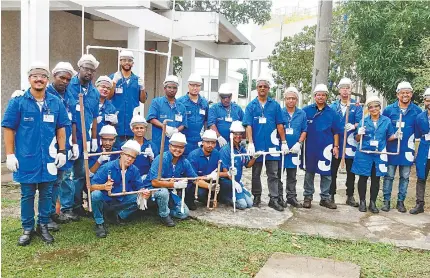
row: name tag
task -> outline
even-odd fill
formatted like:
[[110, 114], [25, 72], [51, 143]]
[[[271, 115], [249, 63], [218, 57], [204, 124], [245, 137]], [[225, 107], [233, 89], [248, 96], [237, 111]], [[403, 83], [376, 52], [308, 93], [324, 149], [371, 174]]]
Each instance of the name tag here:
[[182, 122], [182, 115], [178, 114], [176, 114], [175, 117], [175, 121], [180, 122]]
[[228, 122], [232, 122], [232, 117], [225, 117], [225, 121]]
[[401, 122], [401, 124], [398, 122], [396, 122], [396, 128], [399, 128], [400, 125], [402, 129], [403, 127], [404, 129], [405, 123], [406, 122]]
[[293, 129], [291, 128], [286, 128], [285, 133], [288, 135], [293, 135]]
[[46, 122], [52, 122], [50, 123], [54, 122], [54, 115], [50, 114], [44, 114], [43, 117], [43, 121]]
[[370, 142], [370, 146], [373, 146], [378, 147], [378, 141], [376, 140], [371, 140]]
[[119, 87], [115, 88], [115, 93], [118, 94], [122, 94], [123, 92], [123, 88], [122, 87]]
[[29, 122], [30, 121], [34, 121], [34, 118], [32, 117], [24, 117], [23, 119], [24, 121], [28, 121]]
[[204, 115], [206, 114], [206, 111], [204, 109], [200, 109], [199, 112], [199, 114]]
[[160, 119], [164, 119], [167, 118], [167, 115], [160, 115]]
[[426, 141], [430, 141], [430, 132], [429, 134], [425, 134], [425, 139]]
[[259, 124], [266, 124], [267, 120], [265, 117], [259, 117]]
[[78, 103], [76, 106], [76, 111], [80, 111], [80, 105]]
[[68, 112], [68, 116], [69, 120], [72, 120], [72, 113], [70, 112]]

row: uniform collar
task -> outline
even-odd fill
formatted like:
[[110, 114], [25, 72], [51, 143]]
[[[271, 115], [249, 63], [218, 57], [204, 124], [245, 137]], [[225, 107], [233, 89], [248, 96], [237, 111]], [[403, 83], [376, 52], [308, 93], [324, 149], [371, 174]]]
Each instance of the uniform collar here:
[[[45, 90], [45, 97], [44, 101], [48, 103], [49, 102], [53, 99], [54, 96], [53, 95], [49, 93]], [[26, 90], [28, 91], [25, 91], [24, 96], [25, 97], [29, 99], [35, 100], [34, 96], [31, 94], [30, 89], [30, 88]]]
[[[186, 96], [185, 94], [186, 100], [188, 100], [190, 102], [194, 103], [189, 96], [189, 92], [187, 92]], [[202, 100], [202, 98], [200, 94], [198, 96], [197, 104], [200, 104]]]
[[[80, 85], [81, 87], [81, 85], [78, 75], [75, 75], [71, 80], [69, 84], [69, 85], [71, 84], [76, 85]], [[91, 90], [91, 89], [93, 86], [92, 82], [90, 81], [88, 84], [88, 91]]]
[[[169, 105], [171, 105], [167, 98], [167, 96], [163, 96], [162, 99], [163, 97], [163, 101]], [[177, 100], [175, 97], [175, 101], [172, 108], [176, 107], [176, 104]]]
[[[255, 103], [259, 105], [260, 105], [260, 103], [258, 99], [258, 96], [254, 98], [255, 99], [251, 101]], [[268, 97], [266, 101], [266, 104], [270, 102], [273, 102], [273, 99], [269, 97]]]

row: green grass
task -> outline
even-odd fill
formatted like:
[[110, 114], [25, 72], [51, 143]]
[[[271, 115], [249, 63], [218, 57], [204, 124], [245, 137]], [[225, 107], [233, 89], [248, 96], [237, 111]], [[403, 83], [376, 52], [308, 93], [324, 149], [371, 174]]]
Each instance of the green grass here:
[[344, 241], [305, 236], [296, 236], [280, 230], [266, 231], [231, 228], [219, 228], [193, 220], [177, 222], [176, 228], [166, 228], [160, 225], [156, 218], [151, 217], [138, 221], [136, 220], [126, 226], [110, 226], [108, 238], [102, 239], [96, 238], [93, 229], [93, 222], [87, 219], [80, 222], [62, 225], [62, 231], [55, 233], [56, 243], [51, 246], [44, 245], [37, 237], [28, 247], [19, 247], [15, 244], [21, 232], [19, 219], [2, 218], [2, 262], [1, 269], [3, 277], [60, 277], [226, 277], [249, 277], [255, 275], [273, 252], [282, 252], [348, 261], [358, 264], [361, 268], [362, 277], [430, 277], [430, 252], [414, 250], [402, 250], [390, 245], [377, 243]]
[[11, 199], [5, 198], [1, 198], [1, 208], [6, 208], [19, 206], [20, 202], [20, 200]]

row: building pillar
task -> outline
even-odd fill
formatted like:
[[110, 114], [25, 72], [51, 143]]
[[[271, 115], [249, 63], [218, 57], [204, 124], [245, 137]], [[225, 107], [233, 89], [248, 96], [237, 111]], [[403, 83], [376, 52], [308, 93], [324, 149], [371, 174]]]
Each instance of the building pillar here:
[[182, 80], [181, 89], [182, 95], [186, 95], [188, 91], [188, 83], [187, 81], [190, 75], [191, 74], [195, 72], [195, 48], [193, 47], [183, 47], [182, 68]]
[[219, 59], [219, 66], [218, 83], [218, 90], [221, 85], [221, 84], [229, 82], [228, 81], [228, 59], [224, 60]]
[[[130, 27], [132, 28], [128, 28], [128, 48], [133, 49], [145, 50], [145, 29], [141, 28], [140, 28]], [[142, 52], [133, 52], [134, 56], [134, 61], [133, 72], [137, 75], [144, 79], [145, 73], [145, 54]]]

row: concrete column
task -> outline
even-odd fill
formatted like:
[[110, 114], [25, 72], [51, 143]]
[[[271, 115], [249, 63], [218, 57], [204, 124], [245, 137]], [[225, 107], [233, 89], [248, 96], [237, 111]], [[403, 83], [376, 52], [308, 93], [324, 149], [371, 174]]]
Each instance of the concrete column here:
[[[167, 56], [156, 55], [155, 60], [156, 65], [155, 66], [156, 78], [155, 82], [156, 82], [155, 86], [156, 90], [155, 93], [155, 97], [161, 96], [164, 95], [163, 84], [164, 81], [166, 77], [167, 60]], [[156, 49], [160, 52], [164, 52], [164, 53], [168, 52], [168, 42], [157, 42], [156, 45]], [[173, 74], [173, 59], [171, 59], [171, 61], [169, 65], [168, 74]]]
[[218, 90], [221, 85], [222, 84], [228, 82], [228, 59], [224, 60], [219, 59], [219, 66], [218, 83]]
[[49, 0], [21, 0], [21, 88], [26, 90], [29, 86], [27, 72], [30, 65], [35, 61], [44, 63], [49, 66], [49, 33], [50, 29], [49, 22]]
[[188, 90], [188, 84], [187, 82], [189, 75], [195, 72], [195, 48], [193, 47], [183, 47], [182, 68], [182, 82], [180, 90], [181, 88], [182, 95], [183, 95], [187, 94]]
[[[145, 29], [141, 28], [128, 28], [128, 48], [133, 49], [145, 50]], [[134, 57], [135, 57], [134, 61], [133, 72], [137, 75], [144, 79], [145, 73], [145, 54], [142, 52], [134, 52]]]
[[258, 66], [257, 71], [257, 79], [261, 74], [261, 59], [258, 59], [257, 62]]

